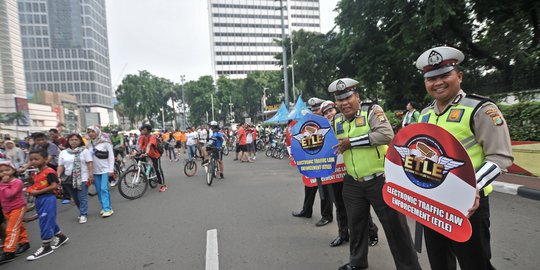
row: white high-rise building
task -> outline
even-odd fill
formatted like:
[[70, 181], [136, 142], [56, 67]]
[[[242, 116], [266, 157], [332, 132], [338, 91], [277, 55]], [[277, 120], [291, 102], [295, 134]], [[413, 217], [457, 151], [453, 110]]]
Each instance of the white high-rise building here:
[[[213, 74], [215, 78], [225, 74], [230, 78], [245, 78], [247, 74], [254, 71], [280, 70], [279, 61], [273, 57], [282, 51], [281, 45], [274, 40], [281, 40], [281, 18], [280, 1], [270, 0], [208, 0], [210, 35]], [[302, 29], [306, 31], [320, 32], [320, 11], [319, 0], [282, 0], [285, 31], [286, 35], [295, 30]]]

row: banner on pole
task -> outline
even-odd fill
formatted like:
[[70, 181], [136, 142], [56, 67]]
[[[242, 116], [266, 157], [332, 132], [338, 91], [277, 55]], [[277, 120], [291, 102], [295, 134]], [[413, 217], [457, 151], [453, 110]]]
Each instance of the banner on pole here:
[[457, 242], [465, 242], [470, 238], [472, 231], [470, 223], [467, 217], [468, 210], [473, 206], [476, 194], [476, 182], [474, 169], [467, 153], [460, 142], [449, 132], [438, 126], [425, 123], [419, 123], [402, 128], [391, 142], [386, 156], [385, 165], [386, 183], [383, 189], [383, 197], [386, 203], [391, 207], [424, 225]]

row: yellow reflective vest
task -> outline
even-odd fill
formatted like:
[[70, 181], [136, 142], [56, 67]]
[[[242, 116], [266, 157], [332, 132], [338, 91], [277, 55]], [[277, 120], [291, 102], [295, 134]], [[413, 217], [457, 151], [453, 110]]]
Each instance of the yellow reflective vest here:
[[[345, 151], [343, 155], [347, 173], [356, 179], [377, 174], [378, 173], [384, 172], [384, 161], [388, 146], [386, 145], [378, 145], [380, 146], [359, 147], [355, 147]], [[351, 138], [358, 137], [370, 133], [370, 127], [368, 120], [369, 110], [363, 106], [362, 109], [357, 112], [357, 114], [353, 120], [349, 121], [341, 114], [336, 115], [333, 122], [334, 130], [338, 139]]]
[[[420, 116], [420, 122], [435, 124], [443, 128], [452, 134], [463, 146], [466, 150], [473, 164], [475, 171], [479, 170], [485, 159], [485, 155], [482, 147], [478, 142], [472, 129], [474, 115], [483, 103], [487, 102], [489, 100], [480, 97], [468, 95], [464, 97], [458, 95], [450, 106], [441, 114], [437, 115], [432, 107], [421, 115]], [[488, 186], [484, 187], [483, 192], [485, 196], [492, 192], [493, 187], [490, 183]]]

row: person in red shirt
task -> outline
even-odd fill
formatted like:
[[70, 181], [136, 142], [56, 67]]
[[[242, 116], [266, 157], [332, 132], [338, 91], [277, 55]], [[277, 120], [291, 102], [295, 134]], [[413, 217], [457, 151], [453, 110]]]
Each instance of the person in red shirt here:
[[141, 135], [138, 142], [139, 150], [143, 152], [143, 154], [149, 157], [152, 161], [153, 166], [155, 171], [156, 171], [156, 175], [161, 186], [159, 191], [163, 192], [168, 189], [165, 184], [163, 172], [161, 166], [160, 154], [158, 150], [157, 151], [158, 145], [157, 137], [151, 134], [152, 126], [148, 124], [144, 124], [140, 129]]
[[248, 157], [247, 138], [247, 130], [246, 132], [247, 124], [243, 123], [237, 134], [238, 136], [239, 145], [240, 153], [240, 160], [243, 162], [251, 162]]

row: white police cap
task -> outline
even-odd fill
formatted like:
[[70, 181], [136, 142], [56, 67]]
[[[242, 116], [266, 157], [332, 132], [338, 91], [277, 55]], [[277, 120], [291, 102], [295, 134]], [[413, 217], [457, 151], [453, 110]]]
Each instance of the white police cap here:
[[312, 112], [314, 112], [320, 110], [321, 106], [321, 105], [325, 100], [320, 99], [315, 97], [308, 99], [308, 102], [307, 102]]
[[336, 100], [345, 99], [353, 94], [356, 89], [356, 85], [360, 84], [359, 83], [359, 82], [353, 79], [347, 78], [341, 78], [331, 83], [328, 88], [328, 92], [333, 93], [335, 96]]
[[333, 101], [327, 100], [328, 101], [324, 101], [321, 106], [321, 111], [323, 114], [328, 110], [332, 108], [335, 108], [335, 103]]
[[432, 77], [436, 76], [452, 71], [457, 64], [461, 63], [464, 59], [464, 54], [460, 51], [451, 47], [443, 46], [441, 47], [436, 47], [428, 50], [421, 54], [416, 61], [416, 67], [424, 73], [424, 77]]

